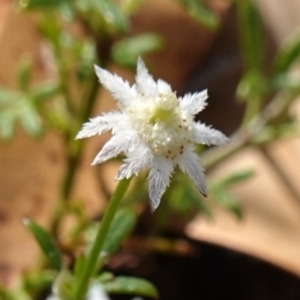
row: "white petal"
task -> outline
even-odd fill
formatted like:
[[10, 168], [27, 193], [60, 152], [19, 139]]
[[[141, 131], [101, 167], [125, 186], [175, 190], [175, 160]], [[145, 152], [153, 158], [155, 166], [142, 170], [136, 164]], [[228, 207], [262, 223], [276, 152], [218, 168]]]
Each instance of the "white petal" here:
[[128, 82], [123, 80], [122, 78], [115, 74], [111, 74], [111, 73], [95, 65], [95, 71], [98, 77], [100, 82], [111, 94], [118, 102], [119, 106], [122, 108], [127, 107], [128, 104], [137, 97], [137, 94], [134, 88], [130, 87], [129, 83]]
[[180, 158], [178, 162], [178, 164], [181, 170], [187, 174], [202, 194], [205, 196], [207, 195], [207, 190], [205, 180], [205, 178], [202, 167], [201, 167], [198, 156], [194, 152], [192, 148], [187, 148], [183, 153]]
[[221, 145], [227, 143], [229, 140], [224, 134], [219, 131], [209, 127], [204, 124], [197, 122], [198, 123], [193, 123], [193, 130], [192, 128], [193, 134], [193, 138], [194, 136], [193, 142], [200, 144], [213, 145]]
[[169, 160], [162, 157], [155, 157], [150, 167], [150, 170], [148, 178], [149, 180], [149, 189], [150, 205], [152, 212], [159, 206], [161, 198], [169, 184], [171, 175], [174, 168], [173, 162]]
[[138, 175], [138, 173], [149, 165], [153, 158], [153, 154], [149, 148], [143, 145], [139, 145], [138, 147], [134, 149], [135, 150], [127, 154], [127, 158], [124, 160], [125, 162], [119, 169], [116, 178], [116, 180], [120, 180], [124, 178], [130, 178], [133, 174]]
[[163, 80], [162, 79], [158, 79], [157, 84], [157, 88], [159, 93], [167, 93], [172, 92], [172, 90], [169, 84]]
[[124, 123], [125, 119], [123, 114], [119, 112], [112, 112], [101, 115], [95, 118], [90, 119], [90, 121], [86, 123], [84, 123], [82, 128], [77, 135], [75, 139], [78, 139], [90, 137], [96, 135], [100, 135], [110, 130], [111, 130], [117, 126], [120, 126], [120, 123]]
[[150, 97], [158, 95], [157, 94], [157, 87], [155, 82], [153, 78], [149, 73], [142, 59], [139, 56], [137, 64], [136, 87], [136, 90], [141, 94], [145, 95], [146, 97]]
[[206, 90], [192, 94], [189, 93], [184, 96], [185, 97], [179, 98], [180, 104], [181, 107], [186, 110], [189, 114], [194, 115], [195, 115], [201, 111], [206, 107], [207, 103], [206, 101], [208, 97], [207, 93], [207, 90]]
[[87, 300], [109, 300], [108, 296], [107, 295], [104, 290], [100, 284], [95, 284], [95, 283], [90, 286], [90, 287], [87, 294]]
[[104, 162], [105, 161], [111, 158], [115, 157], [122, 152], [125, 152], [133, 146], [136, 141], [136, 136], [135, 132], [131, 131], [122, 131], [122, 132], [115, 135], [106, 143], [102, 149], [98, 154], [94, 160], [92, 164], [93, 165]]

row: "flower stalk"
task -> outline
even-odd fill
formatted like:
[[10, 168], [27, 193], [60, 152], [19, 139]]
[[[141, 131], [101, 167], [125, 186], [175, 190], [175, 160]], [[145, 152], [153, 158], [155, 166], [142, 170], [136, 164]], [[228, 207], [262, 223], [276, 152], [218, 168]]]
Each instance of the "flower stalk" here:
[[87, 290], [89, 281], [91, 277], [96, 271], [97, 263], [101, 249], [106, 238], [111, 224], [112, 224], [115, 215], [119, 204], [127, 190], [131, 179], [122, 179], [119, 183], [115, 191], [110, 200], [106, 209], [94, 242], [85, 262], [84, 268], [78, 283], [75, 290], [74, 300], [82, 300]]

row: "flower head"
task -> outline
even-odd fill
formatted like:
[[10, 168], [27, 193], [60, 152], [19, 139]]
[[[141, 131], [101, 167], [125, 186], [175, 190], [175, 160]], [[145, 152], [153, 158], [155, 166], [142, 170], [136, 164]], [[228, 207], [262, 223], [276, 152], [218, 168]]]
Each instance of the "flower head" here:
[[134, 174], [137, 175], [142, 169], [149, 168], [149, 192], [151, 209], [155, 210], [158, 206], [162, 196], [169, 184], [174, 167], [178, 165], [183, 172], [187, 173], [190, 178], [203, 195], [207, 193], [205, 180], [203, 172], [194, 149], [194, 144], [218, 145], [225, 144], [228, 140], [221, 132], [194, 120], [195, 115], [204, 109], [206, 105], [207, 91], [192, 94], [188, 94], [183, 97], [177, 97], [167, 82], [159, 79], [156, 83], [148, 71], [140, 57], [137, 63], [136, 83], [132, 86], [118, 76], [114, 75], [95, 65], [95, 70], [100, 82], [111, 94], [117, 102], [120, 110], [102, 114], [86, 123], [78, 134], [77, 139], [89, 137], [112, 130], [112, 137], [104, 146], [93, 161], [93, 165], [103, 162], [123, 152], [126, 157], [116, 176], [117, 180], [130, 177]]

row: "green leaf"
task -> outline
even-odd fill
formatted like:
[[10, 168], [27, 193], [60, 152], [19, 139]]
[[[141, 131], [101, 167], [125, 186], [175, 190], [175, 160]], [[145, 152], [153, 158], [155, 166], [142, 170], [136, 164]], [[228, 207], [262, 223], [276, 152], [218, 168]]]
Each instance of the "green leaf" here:
[[240, 39], [241, 47], [245, 65], [247, 69], [261, 69], [264, 53], [264, 36], [262, 24], [258, 11], [253, 1], [249, 0], [244, 0], [242, 1], [236, 1], [238, 10], [238, 16], [240, 31]]
[[[58, 64], [58, 60], [60, 63], [60, 60], [65, 59], [65, 57], [61, 58], [62, 57], [56, 57], [59, 56], [61, 52], [62, 44], [65, 43], [63, 36], [64, 31], [62, 27], [54, 13], [46, 13], [40, 21], [38, 25], [39, 30], [43, 36], [43, 37], [49, 41], [49, 45], [51, 46], [51, 49], [56, 60], [56, 64]], [[54, 66], [57, 67], [59, 66]]]
[[[165, 198], [171, 208], [182, 215], [184, 217], [190, 219], [192, 214], [199, 213], [210, 219], [212, 216], [210, 209], [205, 200], [196, 188], [192, 183], [189, 177], [185, 174], [176, 172], [171, 183], [170, 188], [166, 192]], [[163, 217], [164, 221], [165, 219], [164, 215]]]
[[118, 33], [124, 33], [128, 32], [129, 26], [128, 20], [118, 7], [113, 1], [109, 0], [87, 0], [83, 1], [81, 0], [77, 0], [75, 3], [77, 10], [80, 14], [85, 20], [93, 30], [96, 34], [105, 33], [113, 34]]
[[70, 270], [66, 269], [62, 269], [58, 274], [52, 286], [52, 289], [57, 292], [56, 293], [57, 298], [63, 300], [72, 300], [74, 299], [73, 295], [74, 283], [74, 278]]
[[24, 130], [30, 135], [34, 137], [37, 137], [42, 131], [42, 122], [40, 117], [35, 110], [34, 107], [30, 107], [29, 105], [24, 105], [22, 108], [22, 113], [20, 113], [20, 121], [22, 125]]
[[3, 139], [10, 139], [13, 134], [16, 121], [20, 121], [25, 131], [30, 135], [35, 137], [42, 132], [42, 121], [31, 97], [30, 92], [26, 93], [20, 93], [3, 89], [0, 88], [0, 134]]
[[271, 83], [270, 81], [271, 87], [275, 90], [289, 90], [293, 91], [293, 90], [297, 91], [299, 88], [299, 75], [295, 73], [291, 72], [284, 72], [282, 73], [276, 73], [271, 79]]
[[206, 7], [203, 3], [193, 0], [177, 0], [183, 7], [192, 18], [207, 28], [211, 30], [215, 30], [218, 28], [219, 24], [219, 19], [217, 15], [211, 10]]
[[115, 278], [114, 277], [113, 273], [109, 272], [103, 272], [97, 277], [97, 281], [98, 279], [101, 283], [111, 281]]
[[63, 264], [61, 254], [55, 243], [49, 233], [44, 230], [43, 228], [33, 221], [26, 218], [25, 220], [24, 218], [24, 223], [34, 237], [43, 252], [48, 259], [52, 266], [58, 271], [62, 270]]
[[60, 14], [64, 20], [68, 21], [66, 22], [70, 22], [74, 21], [76, 16], [76, 12], [74, 11], [73, 6], [70, 5], [69, 1], [63, 1], [59, 7], [58, 9], [59, 9]]
[[118, 32], [119, 33], [124, 33], [128, 31], [129, 24], [127, 19], [119, 9], [116, 4], [112, 1], [108, 0], [96, 0], [97, 5], [95, 6], [99, 8], [99, 9], [107, 25], [107, 29], [112, 28]]
[[15, 126], [16, 116], [10, 111], [0, 111], [0, 134], [2, 139], [7, 141], [11, 139], [12, 139], [14, 131]]
[[31, 97], [32, 101], [34, 104], [38, 104], [41, 102], [42, 102], [50, 97], [52, 97], [58, 93], [59, 91], [59, 87], [57, 83], [52, 81], [46, 82], [48, 81], [41, 83], [34, 87], [31, 93]]
[[79, 61], [77, 69], [77, 75], [80, 82], [85, 81], [83, 80], [89, 79], [92, 74], [94, 75], [93, 68], [93, 64], [95, 63], [96, 59], [96, 47], [94, 43], [89, 41], [85, 41], [80, 48], [79, 57]]
[[235, 172], [219, 182], [218, 185], [221, 185], [225, 187], [229, 187], [235, 184], [237, 184], [247, 180], [251, 178], [255, 175], [255, 172], [252, 170], [244, 170], [236, 172]]
[[19, 86], [21, 91], [25, 92], [29, 90], [29, 86], [31, 74], [32, 66], [32, 62], [31, 58], [24, 56], [26, 57], [21, 58], [21, 59], [18, 65], [18, 70], [17, 70]]
[[121, 8], [121, 10], [127, 15], [131, 15], [146, 1], [144, 0], [124, 0], [120, 2]]
[[101, 251], [111, 254], [115, 253], [118, 249], [123, 241], [130, 233], [133, 229], [136, 223], [137, 219], [137, 215], [134, 209], [127, 208], [126, 208], [119, 210], [115, 217], [107, 235], [107, 237], [104, 243], [103, 247]]
[[163, 39], [159, 35], [152, 33], [141, 34], [130, 38], [125, 38], [119, 42], [115, 43], [112, 49], [112, 58], [117, 64], [128, 67], [133, 68], [136, 66], [136, 62], [138, 57], [146, 53], [156, 51], [162, 48], [163, 44]]
[[112, 282], [104, 282], [102, 283], [104, 288], [107, 293], [112, 294], [127, 294], [143, 296], [153, 298], [158, 298], [158, 292], [154, 285], [146, 280], [133, 277], [130, 277], [120, 276], [115, 278]]
[[295, 34], [288, 39], [280, 49], [277, 54], [274, 60], [273, 65], [273, 74], [276, 76], [287, 71], [291, 66], [294, 63], [299, 59], [300, 53], [300, 32], [296, 32], [296, 34]]
[[51, 270], [37, 270], [26, 274], [24, 277], [24, 281], [23, 281], [25, 289], [30, 292], [35, 292], [46, 289], [51, 287], [54, 281], [57, 274], [55, 271]]
[[219, 187], [217, 188], [212, 189], [212, 193], [214, 202], [220, 205], [226, 209], [232, 212], [238, 219], [242, 219], [243, 215], [243, 213], [242, 208], [237, 198], [230, 193], [224, 188]]
[[0, 87], [0, 108], [1, 110], [6, 107], [2, 106], [6, 104], [7, 104], [13, 101], [17, 98], [18, 98], [20, 94], [14, 91], [6, 89], [2, 87]]
[[268, 83], [266, 79], [262, 73], [259, 70], [255, 69], [251, 69], [245, 73], [242, 78], [238, 86], [237, 90], [237, 94], [238, 98], [241, 102], [254, 101], [261, 101], [263, 97], [268, 91]]

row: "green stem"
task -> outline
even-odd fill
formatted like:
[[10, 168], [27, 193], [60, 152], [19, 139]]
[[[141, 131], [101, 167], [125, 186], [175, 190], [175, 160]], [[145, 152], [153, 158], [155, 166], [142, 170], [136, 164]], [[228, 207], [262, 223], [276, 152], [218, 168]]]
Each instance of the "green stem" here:
[[75, 295], [74, 300], [82, 300], [84, 295], [85, 295], [90, 277], [95, 273], [100, 252], [104, 242], [109, 230], [111, 224], [113, 220], [119, 204], [125, 193], [130, 183], [130, 179], [122, 179], [119, 183], [115, 191], [110, 200], [107, 208], [106, 209], [93, 245], [85, 263], [81, 276], [75, 290]]

